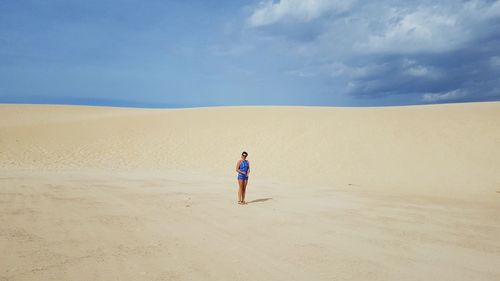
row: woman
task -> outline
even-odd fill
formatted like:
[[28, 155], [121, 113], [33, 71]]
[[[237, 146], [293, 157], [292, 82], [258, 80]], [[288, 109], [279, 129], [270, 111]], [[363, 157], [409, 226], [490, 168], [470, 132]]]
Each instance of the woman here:
[[246, 204], [245, 200], [245, 196], [246, 188], [248, 181], [248, 176], [250, 172], [250, 166], [249, 161], [245, 159], [248, 155], [248, 153], [244, 151], [241, 156], [241, 158], [238, 162], [236, 166], [236, 170], [238, 173], [238, 181], [239, 185], [238, 198], [238, 204]]

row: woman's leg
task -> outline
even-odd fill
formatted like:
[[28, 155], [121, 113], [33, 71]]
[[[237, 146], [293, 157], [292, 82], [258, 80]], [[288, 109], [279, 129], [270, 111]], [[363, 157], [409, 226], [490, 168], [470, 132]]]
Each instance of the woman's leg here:
[[238, 203], [242, 202], [243, 200], [243, 192], [244, 184], [244, 180], [240, 180], [238, 179], [239, 188], [238, 195]]
[[246, 187], [248, 182], [248, 179], [247, 179], [243, 181], [242, 196], [242, 200], [245, 204]]

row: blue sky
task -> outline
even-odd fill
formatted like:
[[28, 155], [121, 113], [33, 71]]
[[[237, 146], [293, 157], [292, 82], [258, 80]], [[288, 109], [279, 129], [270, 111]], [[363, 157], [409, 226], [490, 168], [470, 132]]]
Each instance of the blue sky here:
[[52, 103], [150, 107], [184, 107], [236, 105], [378, 106], [500, 100], [500, 1], [484, 0], [419, 0], [411, 1], [311, 0], [249, 1], [85, 0], [0, 0], [0, 103]]

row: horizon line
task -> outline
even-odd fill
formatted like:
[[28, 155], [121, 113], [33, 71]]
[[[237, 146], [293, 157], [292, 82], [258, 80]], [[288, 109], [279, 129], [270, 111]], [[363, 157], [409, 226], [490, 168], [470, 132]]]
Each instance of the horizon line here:
[[287, 104], [258, 104], [236, 105], [217, 105], [195, 106], [176, 106], [164, 107], [160, 106], [150, 107], [146, 106], [122, 105], [98, 104], [62, 103], [46, 103], [42, 102], [38, 103], [28, 102], [0, 102], [0, 105], [25, 105], [58, 106], [87, 107], [117, 108], [128, 109], [196, 109], [230, 107], [299, 107], [344, 108], [382, 108], [405, 107], [419, 107], [428, 106], [451, 105], [458, 104], [493, 103], [500, 103], [500, 100], [488, 100], [484, 101], [458, 101], [442, 103], [407, 104], [399, 105], [378, 105], [374, 106], [366, 105], [353, 106], [339, 105], [309, 105]]

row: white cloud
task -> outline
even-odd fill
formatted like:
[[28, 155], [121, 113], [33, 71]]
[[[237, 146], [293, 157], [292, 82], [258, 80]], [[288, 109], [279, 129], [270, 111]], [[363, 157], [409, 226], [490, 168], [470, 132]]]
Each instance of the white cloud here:
[[[500, 17], [500, 1], [471, 0], [464, 3], [451, 1], [437, 1], [431, 5], [426, 5], [425, 0], [413, 7], [405, 6], [389, 8], [386, 3], [381, 3], [380, 8], [385, 6], [387, 13], [380, 13], [380, 25], [383, 27], [378, 30], [367, 30], [366, 36], [357, 38], [353, 43], [355, 49], [362, 53], [401, 53], [408, 54], [421, 52], [438, 53], [457, 49], [488, 32], [489, 26], [486, 21]], [[372, 9], [366, 24], [375, 23], [373, 15], [376, 11]]]
[[402, 65], [403, 72], [410, 76], [417, 77], [419, 77], [438, 78], [439, 76], [436, 70], [431, 67], [420, 64], [414, 60], [406, 59], [404, 59]]
[[361, 66], [351, 66], [341, 63], [336, 63], [331, 65], [332, 75], [339, 74], [345, 75], [348, 77], [356, 79], [368, 77], [373, 75], [377, 73], [386, 72], [388, 65], [384, 63], [369, 63], [365, 65]]
[[313, 65], [289, 71], [286, 73], [288, 74], [306, 78], [318, 76], [320, 75], [334, 77], [340, 77], [340, 76], [357, 79], [367, 77], [378, 73], [387, 71], [388, 64], [379, 64], [371, 63], [361, 66], [350, 66], [346, 64], [342, 63], [334, 62], [336, 63], [328, 63], [320, 65]]
[[317, 18], [329, 12], [340, 12], [348, 10], [354, 1], [352, 0], [282, 0], [278, 2], [269, 1], [261, 2], [258, 8], [253, 12], [248, 21], [251, 27], [256, 27], [268, 25], [283, 21], [293, 21], [306, 22]]
[[251, 10], [246, 22], [250, 28], [244, 30], [258, 38], [266, 38], [259, 41], [259, 49], [268, 48], [287, 57], [287, 74], [305, 78], [321, 79], [334, 86], [343, 87], [342, 92], [361, 97], [376, 97], [403, 94], [411, 95], [425, 102], [432, 102], [471, 98], [471, 93], [481, 89], [481, 93], [473, 96], [480, 96], [489, 91], [497, 83], [490, 79], [500, 67], [500, 53], [496, 47], [499, 34], [495, 24], [500, 18], [500, 0], [469, 0], [465, 1], [443, 0], [392, 1], [386, 0], [372, 1], [283, 0], [262, 2]]
[[459, 89], [455, 89], [457, 90], [450, 91], [443, 93], [427, 93], [423, 95], [422, 100], [425, 102], [438, 102], [456, 99], [461, 98], [467, 96], [467, 92], [465, 90]]
[[426, 67], [419, 65], [418, 66], [412, 67], [406, 70], [407, 73], [412, 76], [421, 77], [429, 76], [430, 72]]
[[500, 68], [500, 56], [494, 56], [490, 58], [490, 65], [494, 68]]
[[[333, 0], [284, 0], [277, 2], [270, 1], [261, 2], [259, 6], [252, 11], [247, 21], [250, 27], [270, 26], [278, 23], [293, 27], [288, 29], [284, 28], [273, 31], [277, 38], [294, 37], [297, 25], [304, 24], [314, 19], [321, 23], [312, 27], [318, 35], [303, 42], [309, 50], [322, 52], [328, 55], [335, 54], [342, 56], [346, 53], [351, 54], [395, 53], [406, 54], [411, 54], [423, 52], [434, 53], [444, 52], [457, 49], [474, 39], [481, 36], [485, 26], [485, 21], [500, 16], [500, 1], [473, 0], [462, 3], [443, 0], [431, 4], [424, 0], [420, 1], [394, 3], [390, 1], [366, 2], [350, 0], [337, 1]], [[331, 16], [332, 12], [336, 12], [336, 16]]]
[[464, 14], [470, 15], [475, 17], [484, 18], [488, 19], [493, 18], [500, 16], [500, 1], [496, 0], [493, 4], [491, 1], [477, 0], [470, 0], [463, 4], [463, 10]]
[[355, 44], [355, 48], [359, 51], [366, 52], [382, 52], [395, 51], [405, 53], [412, 53], [422, 51], [443, 51], [452, 49], [459, 45], [464, 38], [461, 30], [458, 25], [456, 16], [452, 14], [447, 14], [441, 11], [436, 11], [430, 8], [421, 8], [404, 16], [399, 20], [392, 22], [389, 18], [387, 26], [380, 35], [371, 35], [367, 36], [368, 40], [359, 42]]

